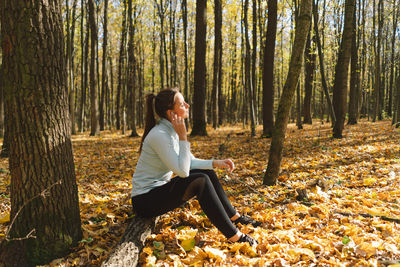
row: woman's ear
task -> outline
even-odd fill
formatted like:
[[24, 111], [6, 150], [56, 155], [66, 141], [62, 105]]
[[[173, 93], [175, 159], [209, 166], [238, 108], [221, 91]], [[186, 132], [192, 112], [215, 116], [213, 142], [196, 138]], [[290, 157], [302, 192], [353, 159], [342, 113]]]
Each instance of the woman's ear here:
[[166, 111], [166, 115], [169, 120], [171, 120], [173, 113], [173, 111], [169, 109], [169, 110]]

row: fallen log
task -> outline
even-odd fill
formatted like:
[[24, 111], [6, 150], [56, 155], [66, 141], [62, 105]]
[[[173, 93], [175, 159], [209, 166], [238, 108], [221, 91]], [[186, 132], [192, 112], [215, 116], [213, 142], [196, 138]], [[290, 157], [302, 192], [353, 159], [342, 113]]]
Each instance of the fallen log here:
[[139, 262], [139, 255], [145, 244], [145, 240], [151, 233], [153, 231], [159, 217], [153, 218], [144, 218], [139, 216], [135, 216], [129, 223], [120, 241], [114, 250], [110, 255], [108, 259], [101, 265], [104, 267], [126, 267], [137, 266]]

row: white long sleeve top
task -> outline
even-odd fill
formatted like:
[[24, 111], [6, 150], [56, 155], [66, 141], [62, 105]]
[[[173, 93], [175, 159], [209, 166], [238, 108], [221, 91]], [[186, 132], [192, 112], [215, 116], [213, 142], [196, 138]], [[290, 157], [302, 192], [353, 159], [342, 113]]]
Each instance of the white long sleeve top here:
[[158, 186], [165, 184], [171, 180], [173, 173], [182, 178], [189, 176], [189, 169], [212, 169], [212, 160], [204, 160], [195, 158], [190, 151], [190, 142], [180, 140], [178, 135], [169, 121], [165, 119], [161, 119], [157, 125], [152, 128], [144, 140], [141, 153], [132, 179], [132, 188], [131, 197], [143, 194]]

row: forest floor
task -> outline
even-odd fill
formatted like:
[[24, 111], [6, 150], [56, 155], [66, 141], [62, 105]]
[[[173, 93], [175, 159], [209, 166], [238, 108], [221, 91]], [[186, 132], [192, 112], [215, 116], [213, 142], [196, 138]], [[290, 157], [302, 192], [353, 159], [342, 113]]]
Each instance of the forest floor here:
[[[215, 265], [257, 266], [322, 265], [387, 265], [400, 259], [400, 130], [392, 127], [388, 120], [374, 123], [363, 120], [358, 125], [346, 126], [343, 140], [332, 139], [330, 124], [322, 124], [318, 121], [299, 130], [291, 123], [288, 128], [278, 186], [262, 186], [263, 175], [268, 157], [270, 139], [259, 139], [262, 128], [257, 127], [257, 137], [251, 139], [249, 130], [243, 130], [240, 125], [223, 127], [217, 130], [208, 129], [209, 136], [190, 138], [192, 153], [199, 158], [232, 158], [237, 166], [234, 172], [217, 171], [231, 201], [238, 211], [262, 222], [262, 227], [241, 226], [240, 230], [255, 237], [260, 244], [254, 249], [246, 243], [229, 243], [210, 223], [201, 210], [197, 201], [192, 200], [182, 207], [162, 216], [157, 224], [156, 230], [147, 241], [140, 258], [142, 264], [150, 266]], [[138, 157], [140, 138], [130, 138], [117, 132], [106, 131], [101, 137], [89, 137], [87, 133], [73, 136], [74, 157], [79, 193], [82, 226], [84, 237], [68, 256], [53, 261], [49, 266], [99, 266], [107, 257], [119, 240], [132, 213], [130, 201], [131, 179]], [[3, 239], [8, 225], [10, 208], [9, 189], [10, 178], [7, 159], [0, 159], [0, 239]]]

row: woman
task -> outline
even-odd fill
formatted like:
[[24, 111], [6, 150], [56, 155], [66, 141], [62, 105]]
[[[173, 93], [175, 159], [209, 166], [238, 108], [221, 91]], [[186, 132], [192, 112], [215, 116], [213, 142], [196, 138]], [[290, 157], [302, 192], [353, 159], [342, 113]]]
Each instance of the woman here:
[[[177, 88], [161, 90], [157, 95], [151, 94], [147, 96], [146, 103], [147, 110], [146, 115], [145, 129], [142, 139], [140, 150], [140, 155], [132, 181], [132, 203], [134, 211], [139, 215], [145, 217], [154, 217], [165, 213], [176, 208], [193, 197], [197, 197], [201, 207], [212, 223], [232, 242], [247, 242], [251, 245], [256, 245], [257, 241], [248, 235], [241, 233], [234, 225], [238, 223], [259, 226], [261, 223], [240, 214], [235, 210], [229, 201], [215, 173], [212, 168], [227, 168], [233, 172], [234, 164], [231, 159], [217, 160], [203, 160], [195, 158], [190, 151], [190, 144], [187, 140], [187, 133], [184, 121], [189, 115], [189, 106]], [[178, 177], [171, 178], [173, 173]]]

